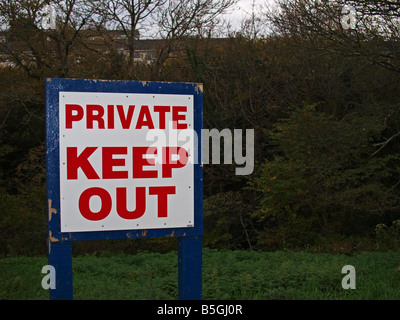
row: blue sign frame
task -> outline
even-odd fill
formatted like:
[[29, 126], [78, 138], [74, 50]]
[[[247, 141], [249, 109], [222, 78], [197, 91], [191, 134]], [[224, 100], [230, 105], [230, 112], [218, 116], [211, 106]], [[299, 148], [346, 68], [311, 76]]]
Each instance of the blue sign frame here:
[[[48, 242], [49, 264], [56, 268], [56, 289], [50, 289], [50, 299], [72, 299], [72, 242], [84, 240], [119, 239], [151, 238], [158, 237], [178, 237], [178, 257], [179, 299], [201, 299], [201, 252], [203, 229], [203, 169], [201, 163], [201, 131], [203, 124], [203, 93], [201, 84], [194, 83], [125, 81], [113, 80], [94, 80], [49, 78], [45, 80], [46, 96], [46, 158], [48, 233]], [[59, 91], [70, 92], [98, 92], [121, 93], [134, 93], [188, 95], [194, 95], [194, 128], [199, 138], [195, 148], [194, 179], [194, 227], [139, 230], [100, 231], [88, 232], [74, 232], [62, 233], [60, 226], [60, 178], [59, 143]]]

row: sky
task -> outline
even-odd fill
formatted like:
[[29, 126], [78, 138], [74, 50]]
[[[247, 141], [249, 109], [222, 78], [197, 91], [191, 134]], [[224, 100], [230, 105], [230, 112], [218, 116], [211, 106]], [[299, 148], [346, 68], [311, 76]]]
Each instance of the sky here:
[[230, 10], [229, 8], [229, 13], [224, 16], [231, 22], [233, 30], [234, 29], [238, 29], [240, 28], [240, 24], [243, 19], [251, 15], [253, 2], [254, 2], [255, 6], [255, 10], [256, 14], [260, 12], [260, 7], [273, 2], [275, 0], [237, 0], [237, 2]]
[[[228, 14], [226, 14], [227, 18], [232, 21], [232, 24], [237, 25], [241, 24], [240, 23], [243, 19], [247, 15], [251, 14], [253, 0], [238, 0], [238, 2], [230, 9]], [[257, 3], [263, 2], [263, 0], [254, 0], [254, 1], [257, 7]]]

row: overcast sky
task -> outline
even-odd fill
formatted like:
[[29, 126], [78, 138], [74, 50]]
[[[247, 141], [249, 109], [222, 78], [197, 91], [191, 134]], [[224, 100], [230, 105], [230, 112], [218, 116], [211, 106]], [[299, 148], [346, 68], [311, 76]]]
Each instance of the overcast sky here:
[[[251, 17], [252, 10], [253, 0], [237, 0], [237, 3], [230, 8], [229, 9], [226, 14], [223, 15], [224, 20], [230, 24], [230, 28], [226, 30], [226, 26], [221, 29], [222, 30], [220, 34], [215, 34], [212, 36], [222, 37], [226, 36], [231, 33], [236, 31], [240, 31], [241, 23], [244, 19]], [[259, 14], [262, 6], [264, 7], [269, 4], [274, 3], [275, 0], [254, 0], [255, 6], [255, 10], [256, 14]], [[146, 31], [142, 30], [141, 37], [144, 39], [148, 38], [153, 39], [159, 37], [159, 33], [157, 30], [153, 31], [149, 30]]]
[[[229, 10], [229, 14], [227, 14], [227, 15], [232, 22], [233, 23], [240, 23], [240, 21], [248, 15], [251, 14], [252, 8], [253, 0], [238, 0], [237, 4], [236, 4]], [[264, 0], [255, 0], [255, 4], [256, 8], [257, 6], [260, 2], [264, 2]]]
[[[238, 0], [237, 4], [236, 4], [230, 9], [228, 14], [225, 15], [230, 22], [231, 22], [233, 28], [236, 29], [240, 28], [240, 22], [245, 18], [250, 16], [252, 12], [252, 10], [253, 0]], [[274, 2], [274, 0], [254, 0], [256, 14], [260, 12], [260, 7]]]

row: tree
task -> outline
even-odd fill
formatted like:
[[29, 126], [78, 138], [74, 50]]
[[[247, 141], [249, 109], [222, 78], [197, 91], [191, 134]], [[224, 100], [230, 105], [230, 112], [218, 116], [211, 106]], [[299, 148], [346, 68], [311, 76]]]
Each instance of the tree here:
[[155, 35], [156, 38], [164, 40], [160, 46], [157, 61], [154, 67], [153, 76], [159, 75], [160, 70], [163, 69], [163, 64], [170, 56], [171, 52], [177, 49], [176, 44], [185, 37], [189, 35], [199, 34], [205, 29], [210, 28], [216, 24], [218, 16], [234, 3], [235, 0], [192, 0], [188, 1], [178, 0], [114, 0], [110, 1], [98, 1], [94, 4], [97, 8], [96, 12], [101, 16], [105, 17], [105, 21], [96, 28], [101, 31], [103, 28], [122, 31], [123, 36], [116, 41], [128, 48], [126, 76], [134, 78], [133, 70], [136, 45], [136, 41], [142, 34], [147, 32], [147, 37]]
[[283, 243], [288, 246], [314, 244], [323, 237], [332, 241], [336, 236], [372, 236], [376, 223], [393, 221], [399, 214], [400, 207], [399, 186], [399, 152], [389, 152], [379, 157], [374, 156], [374, 141], [379, 141], [384, 133], [384, 111], [376, 112], [373, 108], [369, 112], [353, 113], [342, 119], [337, 119], [315, 110], [315, 106], [307, 106], [303, 108], [296, 108], [289, 118], [277, 124], [275, 130], [271, 131], [272, 145], [275, 145], [276, 156], [259, 167], [258, 175], [252, 180], [251, 187], [259, 192], [259, 209], [253, 215], [265, 229], [260, 232], [259, 245], [278, 248]]
[[[102, 22], [107, 29], [122, 31], [122, 37], [116, 38], [120, 43], [128, 48], [128, 59], [126, 75], [131, 76], [134, 65], [135, 47], [135, 40], [139, 37], [139, 33], [146, 25], [150, 25], [155, 22], [153, 21], [155, 13], [165, 4], [167, 0], [107, 0], [103, 1], [97, 1], [93, 4], [98, 8], [96, 10], [99, 15], [105, 17], [105, 22]], [[98, 25], [98, 30], [102, 30], [101, 29]]]
[[[157, 69], [161, 69], [165, 61], [169, 58], [171, 53], [183, 38], [190, 36], [208, 36], [219, 22], [217, 18], [236, 2], [236, 0], [191, 0], [187, 1], [183, 0], [169, 0], [165, 7], [160, 13], [158, 25], [160, 34], [165, 41], [165, 45], [161, 50], [156, 64]], [[185, 46], [180, 45], [183, 49]]]
[[[3, 18], [3, 27], [7, 36], [7, 42], [2, 44], [2, 49], [9, 56], [15, 64], [23, 69], [32, 77], [40, 79], [46, 76], [66, 77], [70, 75], [71, 68], [77, 62], [76, 50], [82, 39], [81, 34], [88, 25], [94, 13], [93, 9], [88, 6], [86, 1], [80, 0], [52, 1], [17, 1], [5, 0], [0, 2], [0, 14]], [[49, 4], [54, 7], [56, 16], [55, 29], [45, 29], [42, 27], [43, 11], [44, 7]]]
[[278, 10], [268, 12], [267, 16], [279, 34], [285, 34], [310, 40], [311, 45], [315, 44], [314, 39], [319, 36], [330, 42], [330, 47], [317, 47], [322, 50], [327, 49], [341, 55], [360, 57], [371, 63], [396, 72], [400, 72], [400, 48], [398, 41], [400, 34], [400, 21], [399, 17], [400, 3], [393, 1], [339, 0], [335, 1], [317, 0], [278, 0]]
[[[329, 52], [342, 57], [352, 58], [357, 62], [353, 65], [376, 66], [394, 72], [395, 80], [400, 71], [400, 3], [396, 1], [385, 0], [379, 1], [347, 0], [330, 1], [314, 0], [278, 0], [279, 10], [270, 14], [270, 20], [275, 27], [275, 31], [279, 34], [288, 36], [297, 39], [297, 48], [306, 46], [314, 52]], [[392, 131], [395, 127], [387, 130], [393, 133], [381, 143], [381, 148], [376, 151], [379, 152], [390, 143], [399, 145], [399, 130]], [[386, 116], [390, 119], [390, 113]]]

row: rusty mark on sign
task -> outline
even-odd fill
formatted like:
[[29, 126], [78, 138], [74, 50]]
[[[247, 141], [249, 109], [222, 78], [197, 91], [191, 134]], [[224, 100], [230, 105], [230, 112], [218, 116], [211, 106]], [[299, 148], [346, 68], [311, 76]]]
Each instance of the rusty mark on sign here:
[[48, 199], [48, 220], [50, 223], [52, 216], [52, 214], [57, 214], [57, 210], [54, 208], [52, 208], [52, 200], [50, 199]]
[[203, 93], [203, 84], [201, 83], [197, 83], [195, 89], [198, 94], [201, 93], [199, 92]]
[[60, 241], [56, 238], [52, 236], [52, 232], [50, 230], [49, 233], [49, 241], [52, 242], [57, 242]]

